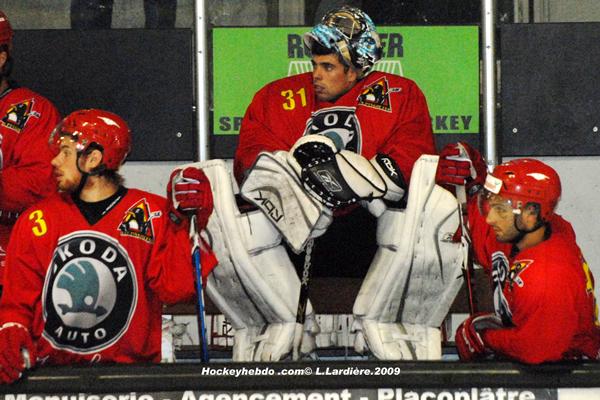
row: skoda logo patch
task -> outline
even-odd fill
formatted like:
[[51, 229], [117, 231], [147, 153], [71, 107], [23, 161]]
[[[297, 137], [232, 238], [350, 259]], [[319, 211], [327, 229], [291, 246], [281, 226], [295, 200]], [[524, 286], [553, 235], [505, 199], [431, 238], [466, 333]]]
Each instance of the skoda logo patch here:
[[360, 125], [355, 113], [355, 107], [332, 107], [322, 109], [314, 112], [307, 122], [304, 135], [314, 134], [318, 134], [326, 136], [333, 140], [336, 146], [340, 150], [345, 149], [360, 154], [362, 145], [362, 138]]
[[59, 349], [66, 349], [76, 353], [85, 354], [100, 351], [114, 344], [127, 330], [137, 303], [137, 282], [133, 266], [125, 249], [114, 239], [107, 235], [92, 231], [78, 231], [60, 239], [54, 253], [45, 281], [43, 296], [43, 307], [45, 322], [44, 337]]

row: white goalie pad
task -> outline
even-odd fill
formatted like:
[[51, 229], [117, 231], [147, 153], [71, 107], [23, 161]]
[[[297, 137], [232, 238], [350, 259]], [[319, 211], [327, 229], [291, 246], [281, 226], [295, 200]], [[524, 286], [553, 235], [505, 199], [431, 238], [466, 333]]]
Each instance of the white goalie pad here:
[[357, 332], [356, 350], [362, 352], [368, 347], [377, 359], [441, 359], [441, 337], [439, 328], [462, 284], [462, 252], [460, 243], [453, 242], [452, 238], [459, 225], [458, 205], [455, 197], [449, 192], [434, 183], [438, 156], [424, 155], [415, 163], [410, 184], [407, 206], [404, 210], [369, 207], [377, 210], [378, 221], [377, 236], [378, 249], [354, 303], [353, 311], [355, 319], [354, 328]]
[[272, 153], [261, 152], [242, 185], [240, 192], [243, 197], [263, 211], [273, 224], [281, 233], [294, 252], [299, 253], [303, 250], [308, 240], [315, 238], [323, 234], [332, 221], [332, 212], [306, 192], [294, 171], [288, 163], [288, 152], [280, 151]]
[[[291, 352], [300, 282], [294, 267], [281, 243], [281, 234], [259, 209], [242, 214], [238, 209], [235, 198], [238, 188], [224, 160], [212, 160], [179, 167], [184, 169], [189, 166], [202, 169], [211, 183], [214, 207], [203, 235], [215, 253], [219, 263], [208, 277], [206, 293], [231, 323], [235, 331], [233, 353], [233, 361], [277, 361]], [[311, 304], [307, 308], [307, 320], [304, 333], [310, 337], [302, 342], [307, 344], [302, 350], [308, 353], [312, 351], [308, 346], [314, 339], [309, 338], [319, 332], [315, 322]]]

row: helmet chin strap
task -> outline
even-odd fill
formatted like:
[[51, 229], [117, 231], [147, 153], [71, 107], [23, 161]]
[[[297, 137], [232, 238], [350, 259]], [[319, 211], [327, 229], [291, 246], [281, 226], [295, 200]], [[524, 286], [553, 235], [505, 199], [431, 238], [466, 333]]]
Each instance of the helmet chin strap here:
[[[85, 171], [81, 169], [80, 164], [80, 160], [82, 155], [86, 155], [90, 153], [87, 151], [82, 152], [78, 152], [77, 155], [76, 164], [77, 168], [81, 175], [81, 178], [78, 186], [73, 193], [73, 195], [79, 198], [80, 194], [88, 180], [89, 176], [97, 176], [104, 172], [106, 168], [104, 164], [101, 164], [97, 167], [89, 171]], [[88, 150], [91, 150], [89, 147], [88, 146]]]
[[525, 229], [519, 227], [517, 223], [518, 218], [522, 218], [522, 214], [521, 214], [516, 218], [514, 220], [514, 225], [515, 229], [519, 232], [516, 237], [509, 241], [511, 243], [516, 245], [518, 243], [528, 234], [536, 231], [545, 225], [545, 222], [542, 220], [538, 220], [534, 226], [530, 229], [529, 230]]

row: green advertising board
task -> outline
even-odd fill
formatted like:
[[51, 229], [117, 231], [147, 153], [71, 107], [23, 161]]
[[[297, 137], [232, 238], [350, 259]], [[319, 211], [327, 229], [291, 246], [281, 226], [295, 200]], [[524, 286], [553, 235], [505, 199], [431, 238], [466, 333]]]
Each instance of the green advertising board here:
[[[425, 94], [430, 110], [435, 134], [468, 133], [479, 133], [479, 43], [477, 26], [393, 27], [378, 28], [384, 47], [384, 58], [377, 64], [376, 69], [401, 75], [416, 81]], [[213, 97], [214, 101], [213, 130], [214, 135], [227, 135], [238, 134], [241, 120], [255, 92], [267, 83], [286, 76], [311, 71], [310, 58], [305, 54], [301, 36], [309, 27], [282, 27], [278, 28], [213, 28]]]

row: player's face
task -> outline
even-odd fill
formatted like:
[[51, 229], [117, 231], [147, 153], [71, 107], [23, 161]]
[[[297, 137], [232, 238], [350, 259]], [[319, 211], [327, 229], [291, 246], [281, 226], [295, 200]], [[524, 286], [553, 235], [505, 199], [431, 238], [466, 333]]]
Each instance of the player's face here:
[[59, 191], [66, 192], [70, 192], [75, 191], [79, 184], [81, 179], [81, 174], [77, 167], [77, 151], [75, 142], [66, 137], [63, 137], [60, 142], [58, 154], [52, 159], [51, 164], [53, 167], [53, 173], [56, 180]]
[[516, 214], [511, 204], [500, 196], [492, 194], [485, 199], [486, 204], [484, 208], [486, 215], [486, 222], [491, 226], [495, 233], [497, 240], [501, 242], [510, 242], [518, 236], [519, 232], [515, 225]]
[[335, 54], [329, 54], [327, 55], [315, 55], [312, 57], [313, 73], [313, 83], [315, 94], [318, 100], [331, 102], [336, 100], [351, 89], [356, 84], [358, 77], [357, 72], [352, 68], [348, 68], [343, 65]]

